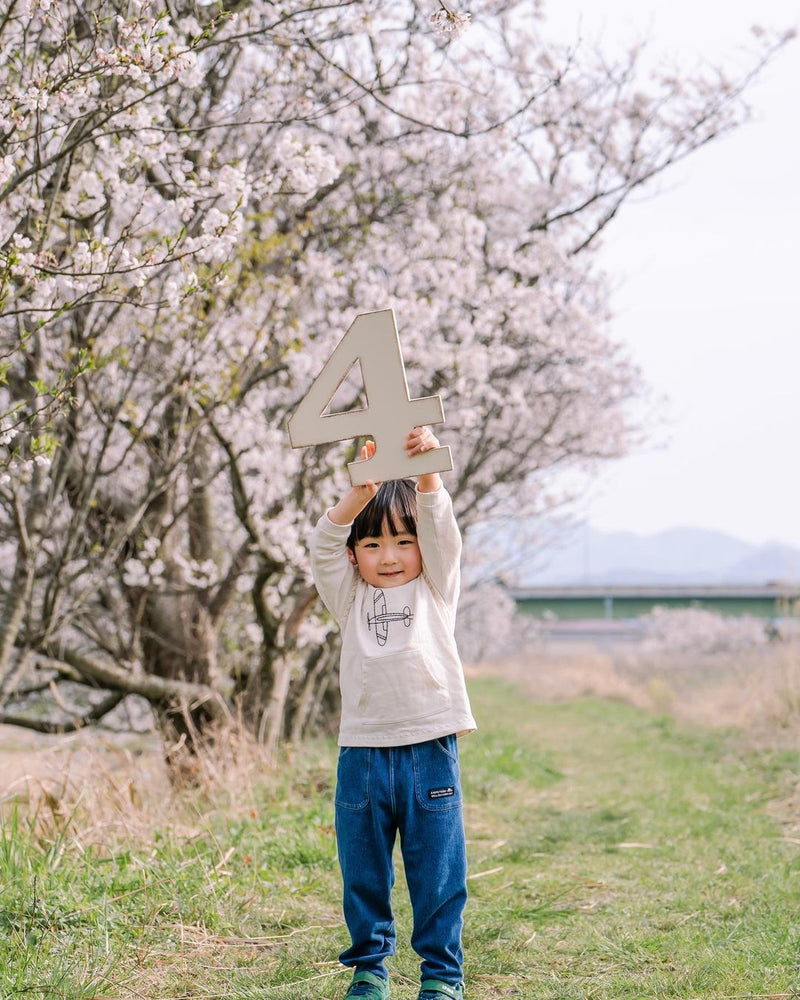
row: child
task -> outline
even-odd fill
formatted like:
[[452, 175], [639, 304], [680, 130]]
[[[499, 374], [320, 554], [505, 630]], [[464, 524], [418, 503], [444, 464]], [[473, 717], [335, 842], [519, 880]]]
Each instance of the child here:
[[[461, 932], [466, 894], [466, 855], [456, 737], [475, 729], [453, 632], [460, 581], [461, 540], [450, 500], [438, 474], [424, 474], [416, 484], [403, 480], [354, 487], [316, 524], [311, 541], [312, 571], [321, 597], [341, 628], [342, 640], [340, 675], [342, 703], [336, 797], [336, 831], [343, 882], [343, 909], [352, 944], [339, 959], [356, 970], [345, 999], [387, 1000], [389, 989], [385, 960], [395, 952], [395, 928], [390, 896], [394, 882], [393, 845], [399, 832], [413, 915], [412, 946], [422, 959], [420, 1000], [459, 1000], [463, 997]], [[411, 456], [440, 446], [428, 427], [411, 430], [404, 447]], [[371, 457], [375, 444], [362, 448], [362, 457]]]

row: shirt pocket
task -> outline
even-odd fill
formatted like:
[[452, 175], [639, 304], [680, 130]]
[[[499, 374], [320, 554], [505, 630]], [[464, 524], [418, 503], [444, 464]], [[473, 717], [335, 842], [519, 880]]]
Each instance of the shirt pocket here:
[[451, 701], [450, 692], [443, 676], [426, 659], [421, 649], [411, 649], [392, 653], [381, 656], [364, 658], [362, 666], [361, 690], [359, 701], [359, 712], [363, 725], [384, 725], [388, 723], [407, 723], [435, 716], [447, 710]]

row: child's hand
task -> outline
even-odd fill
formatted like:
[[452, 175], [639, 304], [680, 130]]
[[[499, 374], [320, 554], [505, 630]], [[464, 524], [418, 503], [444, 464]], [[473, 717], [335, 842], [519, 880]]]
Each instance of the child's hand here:
[[[440, 447], [438, 439], [428, 427], [417, 426], [407, 436], [405, 448], [408, 455], [412, 456], [433, 450]], [[417, 490], [422, 493], [437, 492], [442, 486], [441, 478], [437, 472], [418, 475]]]
[[438, 448], [440, 445], [438, 440], [431, 430], [427, 427], [420, 426], [414, 428], [407, 436], [405, 447], [407, 454], [411, 456]]
[[[353, 487], [354, 492], [359, 493], [360, 497], [364, 499], [364, 505], [376, 495], [378, 488], [380, 484], [368, 479], [362, 486]], [[372, 440], [368, 440], [365, 445], [361, 447], [361, 456], [362, 460], [368, 460], [374, 456], [376, 449], [376, 443]]]
[[[351, 488], [351, 499], [353, 504], [360, 504], [362, 508], [376, 495], [378, 488], [380, 484], [368, 479], [363, 485], [355, 486]], [[374, 456], [376, 449], [376, 443], [372, 440], [368, 440], [362, 448], [360, 453], [362, 460], [368, 460]]]

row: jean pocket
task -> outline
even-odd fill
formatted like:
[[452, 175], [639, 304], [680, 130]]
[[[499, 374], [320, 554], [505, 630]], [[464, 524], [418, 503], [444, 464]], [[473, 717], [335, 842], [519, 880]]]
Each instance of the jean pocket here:
[[442, 741], [437, 739], [414, 745], [412, 751], [414, 774], [415, 795], [417, 802], [423, 809], [436, 812], [460, 808], [462, 803], [459, 762], [453, 748], [447, 747], [446, 742], [453, 736]]
[[457, 738], [454, 734], [438, 738], [434, 741], [440, 750], [452, 760], [458, 761], [458, 751]]
[[337, 769], [337, 782], [335, 798], [335, 806], [350, 810], [361, 810], [367, 807], [369, 798], [370, 748], [362, 747], [342, 747], [340, 751]]

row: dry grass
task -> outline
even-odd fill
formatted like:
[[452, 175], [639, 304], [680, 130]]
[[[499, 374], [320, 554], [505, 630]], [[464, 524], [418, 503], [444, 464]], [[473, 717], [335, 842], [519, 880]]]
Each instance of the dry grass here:
[[[153, 830], [165, 825], [190, 836], [207, 801], [235, 816], [251, 813], [267, 786], [279, 783], [282, 768], [275, 768], [239, 724], [217, 732], [193, 761], [191, 794], [178, 794], [171, 784], [157, 736], [109, 735], [88, 731], [65, 737], [47, 737], [0, 725], [0, 809], [17, 806], [39, 836], [50, 837], [67, 825], [88, 844], [147, 843]], [[562, 702], [588, 695], [627, 702], [640, 709], [706, 727], [737, 729], [745, 743], [754, 748], [796, 748], [800, 739], [800, 637], [736, 653], [698, 654], [654, 652], [641, 642], [550, 641], [542, 638], [527, 642], [515, 654], [467, 668], [472, 676], [511, 680], [537, 703]], [[302, 748], [303, 771], [312, 785], [315, 763]], [[800, 817], [800, 790], [790, 813]], [[290, 762], [295, 750], [284, 751], [284, 763]]]
[[45, 736], [0, 726], [0, 810], [16, 809], [38, 840], [53, 840], [66, 829], [86, 846], [108, 848], [121, 844], [149, 844], [154, 831], [168, 826], [179, 835], [191, 836], [207, 803], [214, 801], [214, 809], [228, 809], [232, 815], [246, 814], [255, 808], [256, 786], [263, 790], [275, 777], [275, 769], [268, 766], [262, 748], [236, 724], [215, 732], [192, 761], [190, 784], [176, 789], [172, 784], [159, 740], [155, 735], [101, 734], [91, 730], [64, 737]]
[[[476, 678], [472, 691], [482, 733], [464, 746], [471, 866], [468, 941], [470, 996], [482, 1000], [508, 995], [545, 998], [666, 997], [788, 996], [797, 960], [796, 889], [786, 877], [800, 841], [800, 795], [792, 792], [797, 754], [748, 752], [745, 740], [798, 738], [798, 647], [776, 646], [748, 652], [746, 657], [660, 658], [633, 643], [602, 647], [541, 641], [479, 673], [516, 681], [514, 686]], [[234, 727], [218, 734], [195, 764], [193, 785], [174, 794], [155, 741], [101, 740], [89, 733], [59, 741], [0, 731], [0, 767], [12, 760], [14, 770], [0, 770], [0, 806], [10, 811], [4, 841], [10, 876], [0, 917], [10, 935], [0, 956], [0, 995], [98, 1000], [102, 997], [339, 1000], [350, 976], [334, 959], [345, 943], [332, 824], [335, 750], [329, 740], [285, 750], [278, 767], [269, 767], [258, 747]], [[392, 970], [398, 999], [416, 996], [416, 959], [407, 945], [411, 914], [403, 893], [397, 895], [402, 944]], [[665, 714], [741, 727], [742, 739], [671, 724]]]
[[637, 641], [598, 644], [580, 641], [535, 641], [502, 660], [471, 667], [475, 676], [494, 676], [515, 681], [537, 702], [557, 702], [587, 695], [622, 700], [637, 707], [710, 728], [738, 728], [754, 746], [796, 746], [800, 737], [800, 640], [794, 639], [735, 652], [697, 654], [656, 652]]
[[44, 737], [3, 727], [0, 733], [0, 808], [18, 808], [37, 839], [52, 840], [69, 825], [78, 832], [83, 844], [138, 839], [167, 813], [171, 796], [168, 781], [156, 745], [125, 737], [107, 738], [89, 731], [66, 737]]

